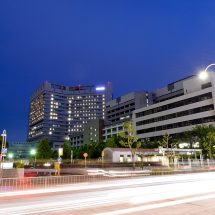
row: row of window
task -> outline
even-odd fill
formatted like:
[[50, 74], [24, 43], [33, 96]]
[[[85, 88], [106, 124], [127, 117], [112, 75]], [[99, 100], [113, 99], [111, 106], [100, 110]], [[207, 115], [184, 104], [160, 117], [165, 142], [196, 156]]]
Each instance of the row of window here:
[[142, 111], [138, 113], [136, 113], [136, 118], [137, 118], [152, 114], [159, 112], [165, 111], [171, 109], [183, 106], [198, 102], [210, 99], [212, 98], [212, 93], [210, 92], [211, 93], [207, 93], [197, 96], [187, 99], [175, 102], [155, 108], [144, 111]]
[[117, 116], [121, 116], [127, 114], [127, 113], [131, 113], [135, 110], [133, 107], [132, 109], [122, 112], [114, 114], [113, 115], [107, 114], [107, 117], [108, 119], [113, 118]]
[[212, 116], [208, 117], [197, 119], [186, 121], [170, 124], [154, 127], [145, 129], [137, 130], [137, 134], [141, 134], [153, 132], [164, 130], [177, 128], [182, 127], [195, 125], [200, 124], [211, 122], [214, 122], [215, 120], [215, 116]]
[[181, 117], [194, 114], [203, 112], [207, 111], [214, 110], [214, 105], [208, 105], [206, 106], [200, 107], [184, 111], [179, 112], [166, 115], [153, 118], [136, 122], [136, 126], [138, 126], [152, 123], [162, 121], [171, 119], [179, 117]]
[[[113, 109], [108, 111], [108, 113], [112, 113], [117, 111], [131, 107], [135, 105], [134, 101], [133, 103], [127, 104], [127, 105], [116, 108]], [[109, 108], [109, 106], [106, 107]]]

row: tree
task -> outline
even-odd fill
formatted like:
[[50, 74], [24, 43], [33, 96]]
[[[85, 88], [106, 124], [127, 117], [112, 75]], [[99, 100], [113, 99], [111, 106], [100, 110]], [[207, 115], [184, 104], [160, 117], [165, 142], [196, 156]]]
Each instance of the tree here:
[[209, 131], [208, 134], [208, 144], [205, 145], [207, 146], [205, 146], [208, 152], [209, 158], [212, 159], [212, 152], [214, 147], [213, 147], [215, 144], [214, 145], [215, 141], [215, 131]]
[[160, 141], [158, 141], [160, 146], [164, 148], [168, 149], [170, 145], [170, 141], [172, 137], [167, 133], [165, 133]]
[[77, 159], [82, 159], [83, 157], [83, 153], [87, 152], [88, 154], [88, 158], [99, 158], [101, 155], [101, 153], [105, 147], [105, 143], [103, 142], [96, 142], [90, 141], [89, 143], [76, 148], [72, 148], [73, 152], [73, 157]]
[[120, 147], [121, 147], [120, 141], [121, 137], [117, 135], [113, 135], [113, 136], [107, 139], [105, 143], [105, 147], [115, 148]]
[[38, 142], [36, 147], [37, 155], [36, 155], [38, 159], [50, 159], [52, 154], [51, 146], [50, 145], [48, 139], [44, 139]]
[[51, 158], [53, 159], [57, 159], [58, 157], [58, 151], [56, 150], [52, 150], [52, 153]]
[[70, 159], [71, 157], [71, 149], [70, 142], [69, 141], [65, 141], [62, 146], [63, 150], [63, 156], [61, 156], [65, 159]]
[[158, 141], [150, 141], [149, 138], [146, 138], [142, 140], [142, 148], [147, 149], [159, 148], [158, 147], [159, 144]]
[[173, 138], [167, 133], [165, 133], [161, 139], [161, 140], [158, 141], [159, 145], [163, 148], [169, 149], [167, 153], [166, 154], [167, 157], [170, 162], [173, 162], [174, 161], [176, 157], [174, 149], [177, 148], [178, 148], [178, 144], [179, 140], [177, 137]]
[[197, 140], [195, 136], [193, 131], [185, 131], [183, 134], [181, 139], [185, 142], [188, 142], [189, 143], [188, 148], [192, 149], [194, 145], [197, 141], [195, 140]]
[[202, 150], [203, 155], [206, 157], [212, 158], [213, 157], [213, 153], [215, 144], [215, 127], [212, 125], [196, 125], [192, 130], [193, 133], [196, 137], [199, 142], [199, 146]]
[[119, 133], [120, 138], [121, 136], [120, 144], [124, 147], [125, 147], [129, 148], [131, 152], [133, 165], [133, 169], [135, 169], [135, 157], [137, 149], [141, 147], [141, 142], [139, 141], [137, 136], [135, 136], [135, 131], [133, 127], [133, 125], [131, 121], [129, 121], [123, 124], [123, 132]]

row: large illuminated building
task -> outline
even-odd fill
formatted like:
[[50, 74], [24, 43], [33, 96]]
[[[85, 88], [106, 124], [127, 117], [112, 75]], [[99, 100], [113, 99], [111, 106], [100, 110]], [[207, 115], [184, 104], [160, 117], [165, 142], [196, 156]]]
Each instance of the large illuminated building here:
[[136, 110], [133, 113], [133, 121], [137, 135], [141, 139], [147, 138], [151, 139], [162, 136], [166, 133], [173, 135], [179, 135], [186, 131], [190, 130], [197, 125], [204, 125], [215, 124], [215, 111], [214, 107], [215, 103], [215, 72], [210, 72], [204, 77], [199, 76], [195, 75], [173, 82], [162, 88], [158, 89], [153, 92], [153, 104]]
[[45, 82], [33, 93], [30, 99], [30, 106], [28, 128], [28, 141], [38, 141], [42, 139], [47, 138], [53, 143], [53, 147], [59, 147], [65, 140], [69, 140], [75, 133], [83, 132], [85, 126], [90, 120], [105, 119], [105, 111], [106, 103], [112, 99], [112, 85], [109, 81], [107, 84], [95, 86], [96, 85], [84, 86], [67, 86], [48, 83], [50, 82]]

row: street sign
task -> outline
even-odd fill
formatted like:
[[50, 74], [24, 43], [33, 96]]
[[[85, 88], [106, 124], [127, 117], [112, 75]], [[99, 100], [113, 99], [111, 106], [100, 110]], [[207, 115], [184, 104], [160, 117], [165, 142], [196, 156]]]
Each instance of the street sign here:
[[63, 155], [63, 148], [59, 148], [58, 151], [58, 155], [61, 156]]
[[83, 156], [84, 157], [86, 158], [87, 156], [88, 158], [88, 154], [86, 153], [84, 153]]
[[7, 148], [2, 148], [1, 152], [2, 156], [5, 156], [7, 152]]

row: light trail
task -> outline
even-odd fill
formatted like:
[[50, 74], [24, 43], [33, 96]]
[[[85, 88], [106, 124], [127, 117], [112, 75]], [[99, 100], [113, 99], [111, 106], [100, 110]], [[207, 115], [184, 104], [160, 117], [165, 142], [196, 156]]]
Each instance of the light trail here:
[[[154, 208], [170, 206], [177, 204], [182, 204], [191, 201], [195, 201], [212, 198], [215, 198], [215, 173], [199, 173], [197, 174], [177, 175], [153, 177], [147, 177], [112, 181], [87, 183], [82, 184], [58, 186], [48, 190], [34, 190], [10, 193], [5, 193], [1, 194], [0, 203], [0, 214], [5, 215], [12, 215], [37, 214], [41, 213], [48, 214], [58, 211], [62, 213], [66, 211], [77, 211], [81, 211], [92, 208], [110, 207], [109, 212], [97, 213], [91, 213], [89, 210], [89, 214], [104, 215], [114, 215], [130, 213], [134, 213], [135, 211], [148, 210]], [[114, 211], [114, 207], [121, 204], [126, 206], [121, 210]], [[154, 204], [155, 201], [166, 201], [158, 204]], [[20, 195], [20, 200], [12, 197]], [[4, 197], [8, 197], [8, 201], [3, 201]], [[167, 199], [175, 199], [175, 201], [170, 201]], [[26, 198], [25, 195], [32, 195]], [[42, 197], [38, 194], [44, 194]]]

